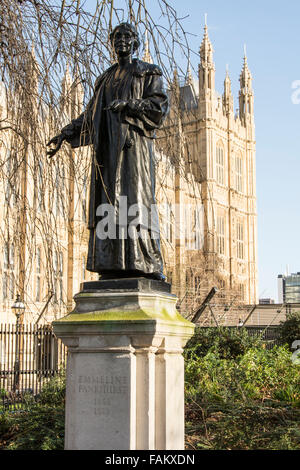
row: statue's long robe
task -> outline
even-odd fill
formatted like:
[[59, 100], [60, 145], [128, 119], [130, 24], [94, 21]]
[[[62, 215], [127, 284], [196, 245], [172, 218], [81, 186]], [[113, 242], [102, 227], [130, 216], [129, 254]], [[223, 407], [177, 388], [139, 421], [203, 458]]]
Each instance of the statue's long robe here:
[[[126, 196], [128, 208], [136, 203], [139, 208], [145, 206], [149, 212], [152, 207], [152, 220], [157, 220], [155, 193], [155, 171], [153, 149], [155, 130], [160, 127], [168, 110], [168, 98], [163, 88], [162, 74], [159, 67], [136, 59], [122, 71], [117, 64], [113, 65], [96, 80], [94, 94], [84, 113], [63, 129], [62, 133], [73, 148], [92, 143], [94, 150], [91, 174], [89, 213], [89, 225], [90, 235], [87, 265], [88, 270], [102, 274], [114, 272], [127, 271], [151, 274], [162, 274], [163, 266], [160, 248], [159, 231], [154, 227], [154, 232], [143, 230], [143, 237], [120, 239], [117, 228], [116, 239], [99, 239], [96, 228], [101, 218], [96, 215], [97, 209], [101, 204], [112, 204], [118, 213], [119, 196]], [[115, 99], [127, 101], [133, 99], [142, 103], [143, 110], [136, 116], [126, 109], [121, 113], [116, 113], [106, 109]]]

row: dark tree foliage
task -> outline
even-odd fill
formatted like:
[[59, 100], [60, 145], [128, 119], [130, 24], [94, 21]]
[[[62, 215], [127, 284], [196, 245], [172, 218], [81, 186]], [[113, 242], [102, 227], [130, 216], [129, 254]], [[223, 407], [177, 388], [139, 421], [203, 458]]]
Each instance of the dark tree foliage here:
[[300, 312], [295, 312], [293, 313], [287, 314], [287, 317], [285, 321], [280, 323], [280, 341], [281, 339], [282, 344], [288, 344], [291, 349], [293, 343], [298, 340], [300, 341]]

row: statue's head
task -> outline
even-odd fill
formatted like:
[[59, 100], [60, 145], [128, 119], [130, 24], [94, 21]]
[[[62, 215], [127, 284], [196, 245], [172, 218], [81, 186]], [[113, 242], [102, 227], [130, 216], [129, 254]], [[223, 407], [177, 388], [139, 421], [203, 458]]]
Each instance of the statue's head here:
[[120, 53], [121, 55], [135, 52], [138, 48], [140, 44], [138, 33], [136, 27], [129, 23], [122, 23], [116, 26], [110, 35], [110, 40], [118, 56]]

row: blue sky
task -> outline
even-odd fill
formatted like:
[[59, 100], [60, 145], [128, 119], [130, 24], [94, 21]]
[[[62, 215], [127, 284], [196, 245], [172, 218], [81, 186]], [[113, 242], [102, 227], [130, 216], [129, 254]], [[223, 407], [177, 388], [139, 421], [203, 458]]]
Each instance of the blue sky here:
[[[292, 103], [292, 83], [300, 79], [300, 63], [299, 56], [300, 34], [300, 2], [289, 0], [285, 2], [277, 0], [252, 0], [248, 6], [235, 0], [168, 0], [181, 17], [190, 16], [184, 20], [185, 30], [197, 36], [190, 36], [190, 44], [193, 50], [198, 52], [203, 35], [204, 15], [208, 13], [208, 22], [209, 34], [215, 50], [214, 57], [216, 68], [216, 89], [222, 93], [226, 67], [228, 63], [235, 100], [235, 109], [238, 105], [239, 77], [243, 62], [244, 44], [247, 45], [248, 63], [254, 78], [257, 151], [258, 244], [259, 266], [259, 297], [271, 297], [277, 300], [277, 275], [285, 272], [288, 264], [290, 272], [300, 271], [300, 219], [299, 215], [300, 195], [300, 104], [296, 105]], [[151, 13], [155, 15], [156, 0], [147, 0], [151, 8]], [[198, 67], [198, 59], [193, 55], [192, 64], [196, 71]], [[87, 4], [94, 5], [88, 0]]]
[[252, 0], [250, 7], [235, 0], [184, 0], [172, 0], [172, 4], [179, 14], [190, 15], [185, 21], [186, 30], [199, 36], [190, 40], [193, 49], [198, 50], [203, 34], [204, 13], [208, 13], [208, 22], [209, 34], [215, 50], [214, 56], [216, 67], [216, 89], [222, 93], [226, 67], [228, 63], [235, 96], [235, 108], [238, 104], [237, 100], [239, 85], [238, 80], [242, 65], [243, 49], [245, 42], [247, 46], [248, 63], [254, 78], [257, 151], [258, 244], [259, 268], [259, 293], [261, 297], [273, 297], [277, 302], [277, 274], [285, 273], [287, 264], [291, 272], [300, 271], [300, 218], [299, 214], [300, 198], [300, 106], [292, 103], [292, 83], [300, 78], [299, 46], [300, 42], [300, 1]]

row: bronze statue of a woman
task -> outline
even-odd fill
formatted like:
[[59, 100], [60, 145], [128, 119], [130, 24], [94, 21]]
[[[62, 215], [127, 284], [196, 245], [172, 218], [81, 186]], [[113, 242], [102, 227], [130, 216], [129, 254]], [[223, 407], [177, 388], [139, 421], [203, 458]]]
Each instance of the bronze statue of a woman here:
[[[139, 46], [139, 40], [136, 28], [128, 23], [121, 23], [111, 33], [110, 38], [118, 59], [116, 63], [103, 73], [95, 82], [94, 94], [85, 111], [76, 119], [62, 129], [61, 134], [51, 139], [47, 146], [56, 146], [47, 152], [50, 157], [54, 156], [65, 140], [74, 148], [91, 144], [94, 148], [91, 175], [89, 209], [89, 227], [90, 233], [87, 266], [87, 270], [99, 273], [102, 279], [142, 276], [158, 279], [164, 279], [158, 224], [153, 229], [153, 220], [158, 220], [155, 197], [155, 168], [153, 147], [156, 130], [161, 126], [168, 111], [168, 98], [163, 87], [162, 73], [159, 67], [133, 58], [133, 53]], [[113, 207], [116, 225], [115, 236], [100, 236], [97, 229], [104, 219], [106, 205]], [[136, 226], [136, 233], [125, 233], [130, 224], [130, 217], [139, 211], [139, 222]], [[127, 220], [124, 225], [120, 201], [127, 203]], [[134, 211], [129, 211], [134, 206]]]

